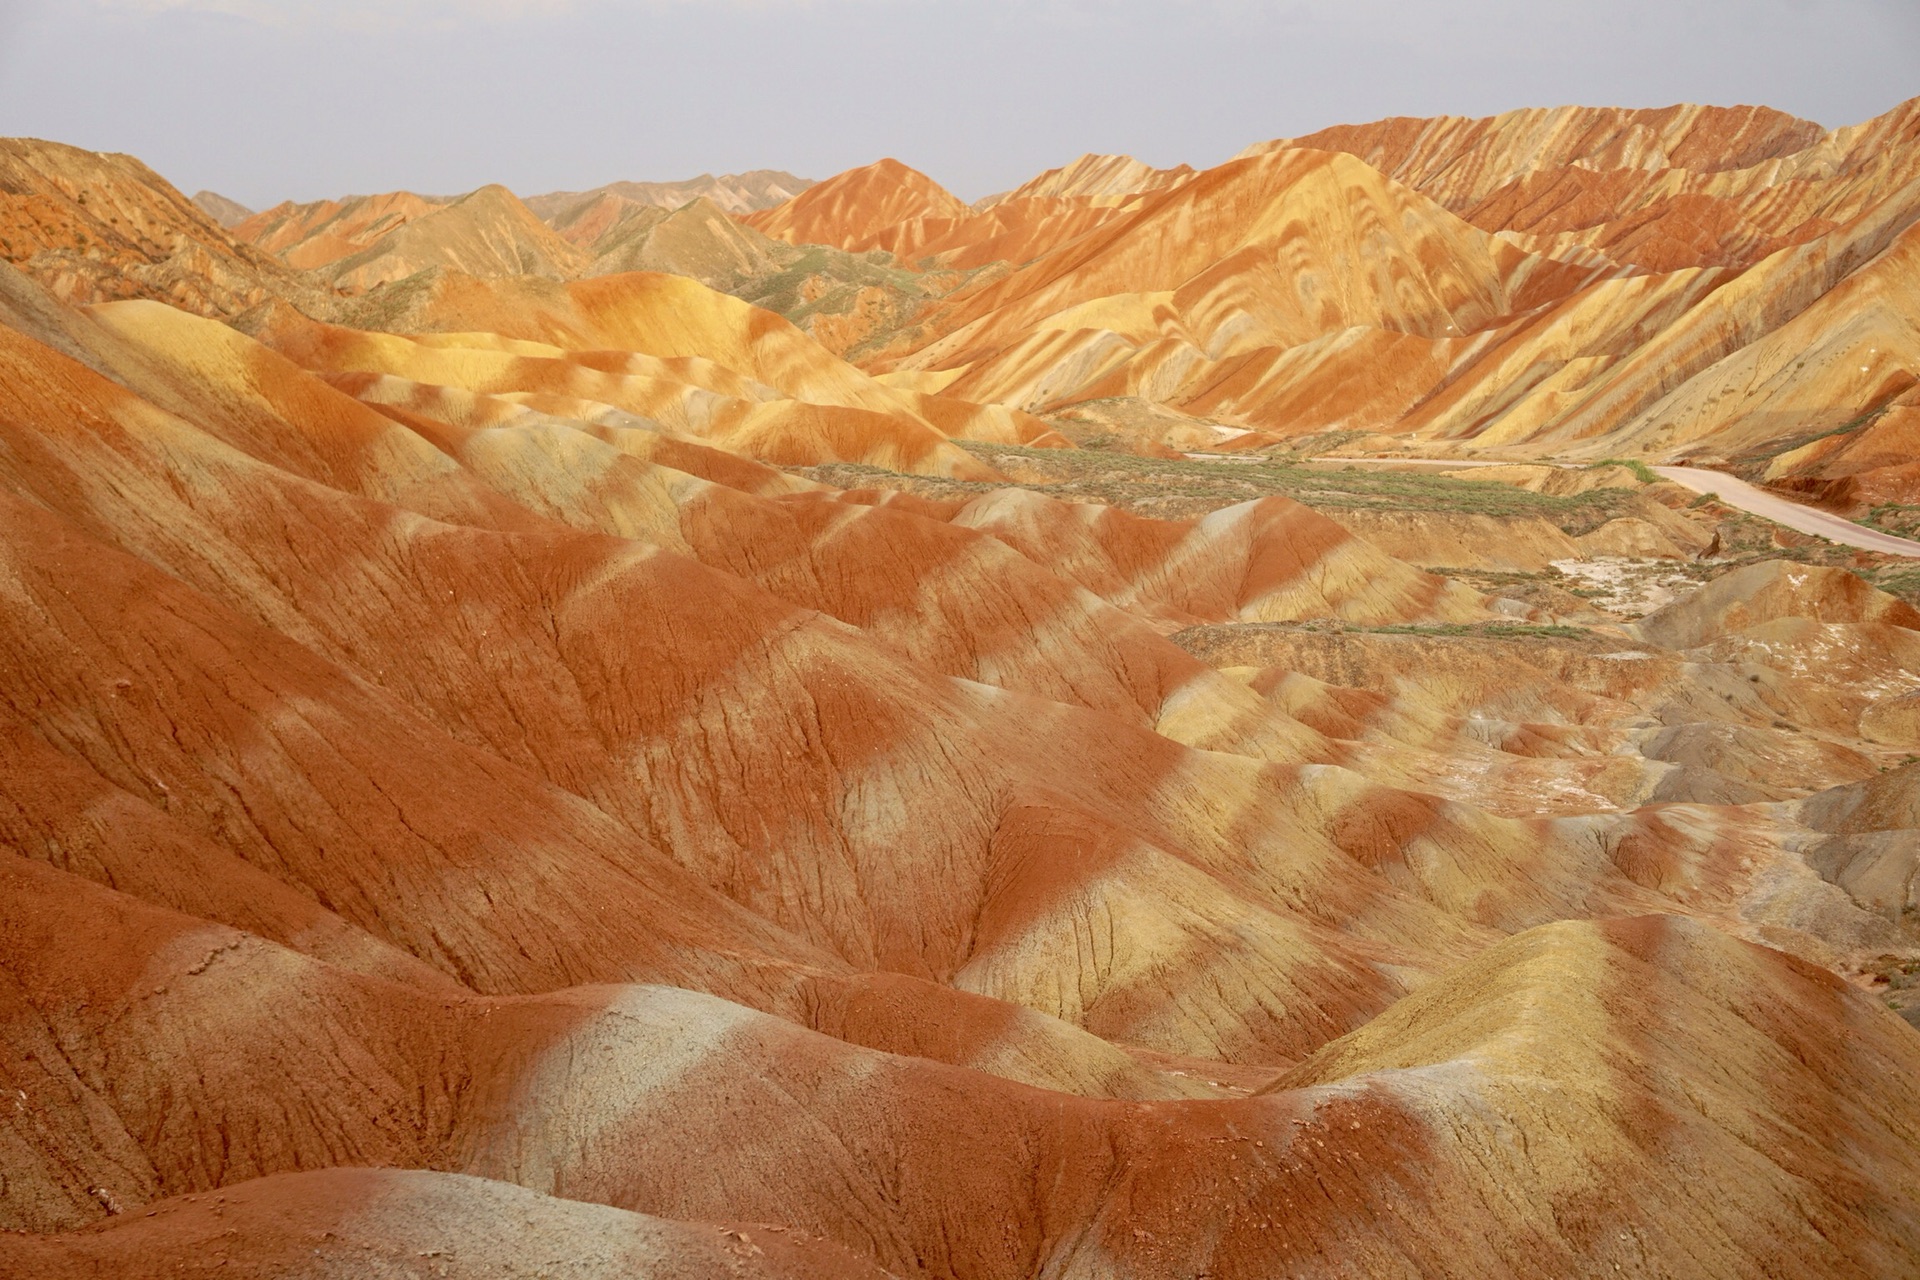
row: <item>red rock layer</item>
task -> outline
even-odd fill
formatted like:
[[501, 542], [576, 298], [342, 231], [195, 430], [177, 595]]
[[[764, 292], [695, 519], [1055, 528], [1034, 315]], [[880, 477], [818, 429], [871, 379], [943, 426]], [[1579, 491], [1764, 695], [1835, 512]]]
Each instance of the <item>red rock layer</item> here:
[[964, 217], [968, 206], [925, 175], [889, 158], [817, 184], [786, 203], [743, 217], [744, 223], [768, 235], [796, 244], [825, 244], [855, 252], [882, 249], [893, 252], [908, 239], [902, 228], [924, 219], [952, 219]]

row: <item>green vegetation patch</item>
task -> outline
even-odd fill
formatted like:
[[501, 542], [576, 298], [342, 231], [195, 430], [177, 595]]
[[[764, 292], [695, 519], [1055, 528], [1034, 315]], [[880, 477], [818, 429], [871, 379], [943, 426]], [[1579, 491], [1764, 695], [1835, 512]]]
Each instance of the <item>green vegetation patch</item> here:
[[1631, 471], [1642, 484], [1651, 484], [1659, 482], [1660, 478], [1647, 463], [1638, 459], [1609, 458], [1593, 464], [1587, 469], [1594, 470], [1610, 467], [1619, 467]]
[[1900, 504], [1882, 504], [1874, 507], [1856, 522], [1864, 526], [1893, 535], [1910, 538], [1920, 538], [1920, 505]]
[[1728, 463], [1727, 470], [1748, 481], [1758, 483], [1762, 474], [1775, 459], [1820, 440], [1856, 433], [1870, 426], [1888, 411], [1888, 406], [1881, 406], [1860, 415], [1834, 428], [1788, 438], [1740, 455]]
[[1578, 495], [1550, 496], [1495, 481], [1461, 479], [1433, 473], [1307, 464], [1294, 454], [1225, 455], [1217, 459], [1157, 459], [1104, 451], [1040, 450], [1014, 446], [958, 441], [959, 445], [985, 462], [1018, 477], [1022, 486], [1067, 499], [1082, 498], [1141, 511], [1149, 498], [1156, 515], [1175, 502], [1196, 514], [1268, 496], [1283, 496], [1324, 511], [1401, 511], [1480, 515], [1501, 519], [1540, 518], [1576, 537], [1630, 511], [1636, 496], [1629, 490], [1601, 489]]
[[1501, 639], [1526, 638], [1567, 639], [1588, 639], [1594, 635], [1589, 629], [1564, 625], [1513, 623], [1480, 623], [1476, 624], [1394, 624], [1375, 626], [1347, 626], [1346, 631], [1369, 634], [1404, 635], [1443, 638], [1467, 637]]
[[[920, 273], [868, 255], [857, 255], [823, 246], [807, 246], [777, 272], [741, 282], [731, 291], [745, 300], [797, 321], [814, 312], [837, 313], [846, 310], [845, 301], [862, 288], [876, 287], [916, 302], [928, 296]], [[808, 282], [817, 277], [830, 283], [826, 292], [809, 303], [801, 296]]]
[[1860, 570], [1860, 574], [1875, 587], [1916, 606], [1920, 606], [1920, 564], [1908, 563]]

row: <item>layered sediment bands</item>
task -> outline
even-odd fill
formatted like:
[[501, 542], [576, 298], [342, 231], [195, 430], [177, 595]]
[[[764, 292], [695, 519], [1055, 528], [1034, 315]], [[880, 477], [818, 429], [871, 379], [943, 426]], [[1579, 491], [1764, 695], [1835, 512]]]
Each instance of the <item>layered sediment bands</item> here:
[[[1513, 313], [1567, 294], [1604, 271], [1535, 257], [1464, 223], [1346, 155], [1295, 151], [1235, 162], [1153, 193], [999, 282], [948, 299], [923, 323], [926, 345], [894, 363], [899, 369], [956, 372], [951, 393], [1041, 408], [1118, 395], [1133, 395], [1260, 426], [1289, 422], [1294, 431], [1345, 423], [1352, 412], [1398, 416], [1417, 402], [1474, 333]], [[1356, 359], [1391, 370], [1358, 405], [1350, 393], [1302, 419], [1288, 408], [1306, 383], [1325, 387]]]
[[531, 1274], [557, 1264], [585, 1280], [627, 1280], [634, 1276], [710, 1275], [753, 1280], [834, 1280], [890, 1274], [847, 1249], [783, 1226], [680, 1223], [586, 1203], [545, 1197], [516, 1186], [462, 1175], [407, 1170], [329, 1169], [260, 1179], [210, 1193], [163, 1201], [149, 1217], [122, 1219], [104, 1229], [0, 1251], [0, 1275], [62, 1280], [147, 1270], [182, 1276], [277, 1277], [293, 1274], [330, 1278], [409, 1272], [426, 1263], [450, 1280]]
[[744, 278], [773, 274], [788, 265], [779, 245], [736, 222], [712, 201], [701, 199], [671, 211], [645, 209], [618, 222], [586, 246], [593, 257], [586, 274], [603, 275], [639, 270], [668, 272], [697, 278], [716, 288]]
[[586, 192], [556, 192], [529, 197], [526, 203], [542, 217], [562, 229], [579, 220], [579, 210], [594, 208], [608, 201], [654, 208], [679, 209], [694, 201], [710, 201], [734, 215], [782, 204], [815, 184], [812, 180], [777, 170], [754, 170], [743, 173], [718, 176], [706, 175], [679, 182], [615, 182]]
[[[117, 159], [15, 143], [20, 233], [8, 254], [68, 298], [154, 296], [220, 315], [278, 296], [356, 326], [507, 333], [553, 343], [555, 282], [641, 269], [676, 271], [775, 307], [902, 389], [946, 393], [970, 404], [1056, 415], [1084, 405], [1143, 402], [1173, 411], [1142, 447], [1252, 447], [1331, 429], [1594, 459], [1625, 453], [1737, 463], [1823, 501], [1860, 508], [1911, 496], [1897, 424], [1875, 425], [1916, 377], [1901, 237], [1920, 210], [1920, 112], [1909, 102], [1870, 122], [1831, 131], [1765, 108], [1550, 109], [1478, 119], [1390, 120], [1263, 144], [1208, 172], [1152, 169], [1122, 156], [1088, 156], [970, 209], [927, 176], [889, 159], [809, 187], [778, 173], [691, 182], [683, 204], [644, 184], [540, 198], [538, 214], [496, 186], [454, 200], [399, 194], [274, 209], [237, 224], [235, 234], [283, 258], [235, 242], [158, 178]], [[759, 422], [744, 438], [792, 463], [817, 455], [855, 462], [846, 426]], [[1034, 443], [1048, 425], [981, 412], [891, 407], [960, 437]], [[89, 181], [131, 192], [107, 222], [89, 222], [74, 193]], [[168, 217], [200, 220], [182, 236], [161, 234]], [[896, 449], [876, 456], [887, 467], [922, 465]], [[609, 333], [597, 345], [644, 346]], [[330, 290], [373, 290], [350, 302]]]
[[[1905, 123], [1820, 138], [1776, 116], [1675, 113], [1533, 122], [1559, 167], [1742, 183], [1760, 165], [1805, 188], [1751, 205], [1835, 221], [1744, 266], [1739, 245], [1803, 231], [1758, 216], [1710, 262], [1654, 274], [1552, 230], [1491, 230], [1446, 210], [1469, 199], [1547, 214], [1499, 129], [1442, 128], [1388, 178], [1347, 153], [1290, 149], [1194, 175], [1094, 157], [972, 211], [887, 165], [767, 215], [938, 257], [1029, 255], [948, 278], [872, 371], [836, 357], [793, 323], [684, 276], [448, 263], [471, 248], [519, 253], [480, 224], [505, 195], [274, 211], [271, 234], [413, 273], [308, 310], [280, 298], [225, 324], [148, 297], [72, 306], [9, 268], [0, 283], [0, 1275], [311, 1274], [1052, 1277], [1895, 1274], [1920, 1250], [1919, 1038], [1920, 908], [1913, 891], [1920, 622], [1896, 573], [1762, 560], [1747, 525], [1617, 467], [1504, 469], [1484, 483], [1164, 457], [1236, 430], [1143, 402], [1325, 425], [1369, 415], [1449, 440], [1606, 444], [1664, 402], [1698, 448], [1767, 438], [1731, 392], [1801, 337], [1829, 364], [1897, 337], [1909, 212], [1865, 150], [1902, 155]], [[852, 254], [711, 228], [712, 208], [633, 212], [602, 191], [526, 243], [723, 246], [846, 266]], [[1793, 484], [1891, 485], [1911, 390], [1887, 356], [1859, 428], [1773, 456]], [[1545, 571], [1649, 549], [1666, 594], [1632, 610]], [[1808, 430], [1819, 416], [1788, 364], [1771, 393]], [[1119, 459], [1088, 422], [1142, 426]], [[1472, 151], [1444, 202], [1416, 189]], [[915, 275], [876, 252], [859, 269]]]
[[851, 251], [882, 249], [904, 258], [912, 235], [909, 229], [922, 220], [963, 218], [968, 206], [931, 179], [895, 160], [886, 159], [815, 185], [784, 204], [745, 216], [744, 223], [768, 235], [795, 244], [824, 244]]
[[1900, 315], [1907, 285], [1902, 236], [1920, 210], [1920, 114], [1908, 103], [1871, 122], [1830, 132], [1766, 108], [1553, 109], [1479, 119], [1391, 120], [1263, 144], [1204, 174], [1148, 170], [1122, 157], [1087, 157], [968, 212], [947, 210], [927, 181], [889, 163], [854, 172], [754, 218], [786, 237], [888, 248], [902, 258], [964, 269], [1007, 262], [924, 309], [863, 358], [890, 378], [1053, 415], [1084, 405], [1143, 402], [1175, 410], [1159, 441], [1180, 450], [1345, 429], [1518, 451], [1756, 460], [1767, 478], [1848, 506], [1904, 501], [1912, 489], [1896, 427], [1872, 424], [1913, 383], [1916, 343]]
[[291, 265], [304, 270], [322, 267], [361, 252], [400, 227], [445, 206], [444, 201], [404, 192], [300, 204], [287, 202], [252, 215], [232, 228], [235, 237], [283, 258]]
[[[727, 210], [752, 197], [723, 187], [661, 205], [668, 193], [644, 191], [641, 184], [615, 184], [619, 188], [539, 197], [526, 204], [497, 184], [451, 200], [402, 192], [304, 204], [284, 204], [229, 225], [233, 236], [356, 293], [436, 268], [485, 277], [531, 276], [562, 279], [635, 270], [661, 270], [696, 277], [716, 286], [780, 272], [795, 255], [778, 252], [785, 247], [737, 224]], [[790, 184], [795, 192], [809, 185], [795, 178]], [[783, 200], [793, 192], [774, 184]]]
[[487, 186], [444, 206], [420, 212], [346, 257], [312, 264], [337, 285], [355, 292], [407, 278], [429, 267], [441, 267], [484, 276], [537, 276], [566, 279], [580, 272], [580, 251], [549, 228], [504, 187]]
[[[477, 279], [432, 310], [420, 328], [451, 330], [408, 338], [321, 325], [287, 310], [258, 318], [257, 338], [308, 370], [329, 375], [375, 375], [379, 380], [347, 384], [358, 394], [432, 417], [465, 417], [460, 408], [435, 405], [446, 391], [521, 403], [533, 412], [618, 425], [663, 427], [768, 461], [801, 466], [836, 459], [964, 479], [992, 479], [992, 470], [958, 449], [910, 395], [883, 386], [829, 354], [783, 320], [683, 278], [641, 273], [578, 284], [550, 299], [549, 308], [533, 304], [506, 333], [461, 331], [463, 323], [495, 320], [511, 304]], [[957, 404], [947, 421], [961, 433], [988, 414]], [[1036, 421], [1026, 432], [1009, 423], [1008, 435], [1036, 441], [1047, 429]]]
[[1742, 169], [1802, 152], [1825, 140], [1820, 126], [1768, 108], [1679, 106], [1655, 111], [1582, 108], [1528, 109], [1486, 118], [1441, 117], [1433, 119], [1395, 118], [1368, 125], [1339, 126], [1303, 137], [1258, 144], [1247, 155], [1302, 147], [1351, 153], [1395, 180], [1420, 190], [1453, 209], [1472, 207], [1508, 183], [1536, 171], [1575, 166], [1596, 172], [1684, 170], [1708, 173]]
[[1381, 554], [1317, 512], [1282, 498], [1233, 506], [1194, 523], [1144, 519], [1119, 510], [1061, 502], [1011, 489], [967, 504], [952, 516], [953, 521], [984, 532], [1124, 608], [1170, 624], [1232, 620], [1254, 622], [1333, 616], [1364, 623], [1419, 618], [1462, 620], [1485, 618], [1488, 600], [1449, 581], [1420, 573]]
[[30, 274], [62, 299], [77, 303], [134, 297], [156, 297], [200, 314], [233, 315], [277, 295], [297, 297], [312, 304], [325, 294], [275, 258], [235, 240], [216, 221], [143, 164], [130, 156], [101, 154], [32, 139], [0, 139], [0, 258]]
[[[800, 1261], [838, 1239], [897, 1275], [1174, 1274], [1200, 1264], [1216, 1275], [1339, 1274], [1353, 1267], [1544, 1274], [1632, 1257], [1684, 1257], [1699, 1273], [1732, 1275], [1792, 1258], [1804, 1274], [1876, 1273], [1896, 1264], [1914, 1233], [1911, 1110], [1877, 1081], [1920, 1065], [1912, 1031], [1820, 971], [1669, 917], [1552, 926], [1514, 938], [1279, 1079], [1263, 1096], [1235, 1101], [1123, 1104], [1064, 1098], [951, 1068], [869, 1053], [707, 997], [657, 988], [591, 988], [514, 1001], [428, 999], [62, 879], [57, 872], [8, 868], [10, 911], [31, 903], [38, 925], [6, 932], [11, 1037], [29, 1029], [66, 1046], [31, 1083], [42, 1115], [23, 1156], [107, 1127], [122, 1135], [118, 1170], [16, 1161], [8, 1211], [54, 1227], [169, 1194], [195, 1196], [86, 1236], [0, 1240], [0, 1255], [12, 1269], [158, 1242], [217, 1207], [238, 1260], [274, 1241], [273, 1213], [304, 1217], [330, 1182], [341, 1234], [359, 1244], [404, 1175], [283, 1176], [352, 1159], [417, 1161], [449, 1171], [429, 1181], [454, 1203], [421, 1203], [410, 1232], [430, 1233], [472, 1199], [607, 1230], [635, 1222], [450, 1179], [455, 1171], [670, 1219], [776, 1222], [799, 1230]], [[76, 948], [56, 922], [80, 910], [113, 948]], [[198, 1085], [154, 1092], [185, 1063], [202, 1064]], [[692, 1230], [646, 1224], [685, 1250]], [[342, 1246], [324, 1235], [304, 1242], [327, 1257]]]
[[1007, 194], [981, 205], [1040, 197], [1090, 197], [1098, 199], [1118, 199], [1178, 184], [1197, 172], [1189, 166], [1181, 165], [1168, 169], [1155, 169], [1129, 156], [1088, 154], [1061, 168], [1050, 170]]

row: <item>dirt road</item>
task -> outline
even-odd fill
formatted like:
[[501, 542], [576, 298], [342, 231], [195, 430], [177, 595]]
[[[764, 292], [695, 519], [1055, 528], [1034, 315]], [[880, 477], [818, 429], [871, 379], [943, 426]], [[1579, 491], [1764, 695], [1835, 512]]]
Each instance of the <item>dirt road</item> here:
[[[1650, 468], [1661, 477], [1698, 493], [1710, 494], [1730, 506], [1800, 532], [1818, 536], [1838, 544], [1903, 557], [1920, 558], [1920, 542], [1879, 532], [1830, 513], [1795, 502], [1727, 474], [1702, 468], [1659, 466]], [[1475, 460], [1396, 458], [1377, 461], [1379, 465], [1415, 465], [1462, 469], [1508, 465], [1576, 466], [1581, 464], [1521, 463]], [[1369, 463], [1370, 459], [1316, 458], [1315, 462]]]
[[1661, 466], [1652, 468], [1661, 477], [1699, 493], [1711, 494], [1726, 504], [1797, 531], [1823, 537], [1838, 544], [1900, 556], [1920, 558], [1920, 542], [1874, 531], [1828, 512], [1805, 506], [1723, 473], [1700, 468]]

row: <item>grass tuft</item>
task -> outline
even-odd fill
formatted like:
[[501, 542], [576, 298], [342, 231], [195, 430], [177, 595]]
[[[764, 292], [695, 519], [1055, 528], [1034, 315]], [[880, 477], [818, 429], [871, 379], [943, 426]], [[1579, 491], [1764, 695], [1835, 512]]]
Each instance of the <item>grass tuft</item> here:
[[1647, 463], [1638, 459], [1609, 458], [1592, 464], [1589, 470], [1595, 470], [1607, 467], [1620, 467], [1631, 471], [1642, 484], [1656, 484], [1660, 478]]

